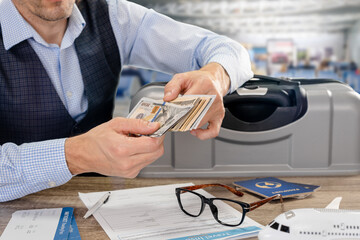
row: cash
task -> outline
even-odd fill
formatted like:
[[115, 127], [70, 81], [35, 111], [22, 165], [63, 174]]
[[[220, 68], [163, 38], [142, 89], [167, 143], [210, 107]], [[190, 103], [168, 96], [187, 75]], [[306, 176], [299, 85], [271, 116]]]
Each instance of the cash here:
[[205, 115], [208, 110], [215, 99], [215, 95], [183, 95], [170, 102], [163, 102], [162, 99], [154, 99], [143, 97], [132, 110], [126, 118], [143, 119], [152, 122], [160, 122], [160, 128], [155, 132], [148, 136], [155, 137], [159, 137], [169, 131], [180, 131], [182, 132], [191, 130], [197, 128], [201, 120]]

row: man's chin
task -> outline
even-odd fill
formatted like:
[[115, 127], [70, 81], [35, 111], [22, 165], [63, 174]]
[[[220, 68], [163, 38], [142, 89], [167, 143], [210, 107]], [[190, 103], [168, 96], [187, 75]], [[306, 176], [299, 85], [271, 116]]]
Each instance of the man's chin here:
[[38, 14], [38, 17], [45, 21], [49, 21], [53, 22], [62, 20], [67, 18], [70, 17], [72, 11], [72, 7], [69, 11], [69, 9], [65, 10], [61, 9], [55, 9], [51, 11], [44, 12], [40, 14]]
[[65, 19], [69, 17], [69, 15], [62, 15], [56, 16], [52, 15], [54, 16], [39, 16], [42, 20], [50, 22], [54, 22], [59, 21]]
[[43, 20], [48, 21], [57, 21], [62, 20], [68, 18], [71, 14], [73, 10], [74, 3], [72, 1], [70, 2], [62, 0], [47, 0], [46, 4], [44, 4], [41, 8], [36, 11], [34, 11], [37, 16]]

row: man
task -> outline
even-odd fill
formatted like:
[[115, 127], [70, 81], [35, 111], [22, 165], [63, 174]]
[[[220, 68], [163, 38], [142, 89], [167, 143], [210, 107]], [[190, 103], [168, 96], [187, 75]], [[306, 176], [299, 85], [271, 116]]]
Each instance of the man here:
[[[111, 120], [118, 76], [122, 66], [129, 65], [153, 69], [170, 73], [177, 73], [165, 88], [164, 101], [174, 100], [180, 94], [209, 94], [216, 95], [216, 100], [200, 125], [209, 124], [207, 129], [197, 129], [190, 132], [201, 140], [214, 137], [218, 134], [224, 114], [222, 96], [234, 90], [245, 81], [252, 77], [248, 55], [242, 46], [229, 39], [190, 25], [179, 23], [153, 11], [124, 0], [83, 0], [74, 4], [75, 0], [0, 0], [0, 145], [0, 202], [18, 198], [34, 192], [66, 183], [75, 175], [88, 172], [95, 172], [106, 175], [132, 178], [136, 176], [142, 168], [159, 158], [163, 153], [163, 138], [152, 138], [144, 136], [155, 132], [159, 127], [159, 123], [151, 123], [137, 119], [116, 118]], [[144, 135], [140, 137], [130, 137], [134, 134]]]

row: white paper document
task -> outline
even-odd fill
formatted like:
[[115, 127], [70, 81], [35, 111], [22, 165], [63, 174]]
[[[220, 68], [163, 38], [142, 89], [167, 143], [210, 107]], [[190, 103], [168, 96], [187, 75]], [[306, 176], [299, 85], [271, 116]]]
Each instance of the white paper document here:
[[36, 240], [81, 240], [81, 239], [73, 213], [73, 208], [66, 207], [64, 208], [38, 209], [26, 210], [21, 210], [14, 212], [6, 228], [0, 238], [0, 240], [13, 240], [17, 239]]
[[[231, 239], [237, 235], [237, 239], [247, 237], [256, 236], [263, 226], [251, 219], [246, 217], [243, 223], [237, 227], [229, 227], [219, 224], [214, 218], [208, 206], [206, 206], [203, 213], [198, 217], [191, 217], [182, 212], [179, 206], [175, 193], [175, 188], [180, 187], [194, 185], [191, 183], [167, 185], [139, 188], [112, 191], [108, 202], [101, 207], [98, 211], [93, 214], [108, 235], [110, 239], [123, 240], [142, 240], [146, 239], [150, 240], [173, 239], [181, 240], [192, 239], [202, 240], [221, 239]], [[79, 193], [80, 198], [89, 209], [94, 204], [107, 192], [95, 192], [91, 193]], [[241, 213], [227, 204], [225, 210], [230, 214], [241, 216]], [[201, 189], [196, 191], [209, 198], [214, 196]]]

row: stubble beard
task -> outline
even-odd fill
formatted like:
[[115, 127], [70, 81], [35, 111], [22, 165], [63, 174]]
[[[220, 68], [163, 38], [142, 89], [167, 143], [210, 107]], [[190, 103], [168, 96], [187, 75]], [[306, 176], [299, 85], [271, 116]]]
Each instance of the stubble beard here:
[[41, 19], [45, 21], [55, 22], [56, 21], [62, 20], [68, 18], [71, 14], [73, 6], [73, 4], [66, 6], [65, 7], [61, 6], [61, 2], [55, 4], [57, 6], [52, 9], [46, 9], [45, 7], [41, 6], [38, 8], [37, 7], [33, 13], [35, 15]]
[[51, 3], [51, 6], [47, 6], [43, 3], [39, 1], [33, 1], [29, 3], [27, 0], [13, 0], [16, 2], [29, 12], [34, 17], [36, 17], [44, 21], [53, 22], [59, 21], [67, 18], [71, 15], [73, 8], [74, 3], [73, 1], [65, 2], [57, 2]]

